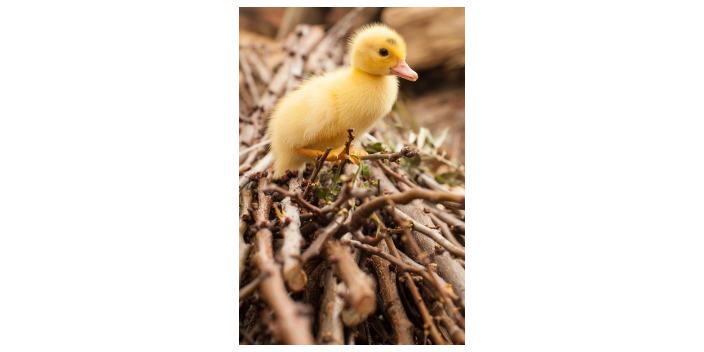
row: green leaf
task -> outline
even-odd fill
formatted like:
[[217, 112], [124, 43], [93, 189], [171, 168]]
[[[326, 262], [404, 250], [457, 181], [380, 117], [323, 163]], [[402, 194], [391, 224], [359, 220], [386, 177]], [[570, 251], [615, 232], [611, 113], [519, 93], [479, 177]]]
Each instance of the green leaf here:
[[365, 149], [365, 151], [371, 154], [381, 152], [383, 148], [382, 144], [379, 142], [375, 142], [377, 143], [370, 143], [366, 144]]

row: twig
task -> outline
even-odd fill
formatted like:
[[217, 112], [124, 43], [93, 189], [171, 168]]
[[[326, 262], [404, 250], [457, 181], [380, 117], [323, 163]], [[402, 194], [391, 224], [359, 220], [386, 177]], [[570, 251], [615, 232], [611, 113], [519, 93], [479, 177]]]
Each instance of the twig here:
[[376, 309], [376, 295], [372, 285], [372, 280], [363, 273], [359, 268], [356, 262], [352, 258], [349, 247], [340, 245], [338, 241], [329, 241], [327, 244], [327, 253], [328, 261], [333, 265], [337, 277], [344, 281], [348, 289], [348, 293], [346, 299], [348, 306], [342, 313], [342, 319], [345, 326], [354, 326], [359, 324], [365, 320], [369, 314], [373, 314]]
[[[412, 234], [410, 229], [402, 220], [400, 214], [403, 214], [392, 204], [392, 209], [390, 212], [397, 222], [404, 230], [404, 235], [401, 239], [402, 241], [407, 243], [429, 272], [432, 272], [430, 260], [428, 258], [428, 253], [421, 250]], [[464, 319], [459, 312], [452, 301], [446, 290], [446, 288], [442, 287], [438, 281], [433, 279], [430, 282], [435, 285], [437, 291], [442, 295], [441, 302], [446, 304], [452, 312], [455, 319], [462, 328], [464, 328]]]
[[465, 345], [465, 336], [464, 331], [455, 324], [453, 320], [448, 317], [440, 302], [434, 302], [431, 307], [431, 313], [438, 319], [440, 323], [448, 332], [454, 344], [461, 345]]
[[322, 156], [316, 159], [316, 167], [311, 176], [305, 189], [303, 193], [303, 199], [306, 199], [312, 188], [312, 186], [316, 179], [327, 157], [332, 149], [332, 147], [327, 147], [326, 151], [322, 155]]
[[429, 211], [440, 219], [448, 224], [453, 227], [456, 228], [463, 233], [465, 232], [465, 223], [457, 218], [437, 209], [434, 207], [428, 207]]
[[425, 173], [421, 172], [418, 172], [419, 176], [423, 182], [425, 184], [430, 188], [435, 190], [447, 192], [450, 192], [442, 186], [432, 178]]
[[255, 101], [259, 101], [259, 94], [257, 90], [256, 85], [253, 78], [251, 69], [247, 61], [246, 55], [245, 55], [244, 51], [240, 51], [240, 64], [244, 72], [246, 82], [246, 86], [248, 86], [250, 92]]
[[255, 342], [251, 336], [247, 333], [247, 331], [240, 326], [239, 329], [239, 331], [240, 333], [248, 344], [253, 345], [255, 344]]
[[436, 225], [440, 227], [442, 235], [455, 246], [458, 248], [462, 248], [463, 247], [457, 240], [446, 223], [442, 221], [434, 214], [430, 213], [432, 214], [428, 214], [432, 220]]
[[280, 330], [280, 336], [284, 344], [298, 344], [309, 345], [313, 344], [313, 338], [309, 330], [309, 321], [300, 315], [294, 301], [289, 297], [284, 285], [280, 272], [281, 268], [276, 263], [273, 258], [272, 247], [272, 233], [267, 229], [260, 229], [256, 235], [256, 244], [257, 250], [254, 261], [260, 271], [260, 275], [265, 275], [260, 284], [260, 297], [272, 308], [277, 319]]
[[402, 182], [411, 188], [415, 188], [419, 187], [415, 185], [407, 179], [401, 175], [393, 171], [388, 167], [381, 162], [382, 161], [377, 161], [377, 165], [387, 174]]
[[303, 43], [303, 37], [307, 35], [309, 29], [309, 25], [298, 25], [296, 31], [290, 54], [292, 56], [291, 60], [290, 73], [286, 87], [286, 94], [288, 94], [296, 88], [300, 83], [303, 77], [302, 73], [304, 61], [302, 57], [301, 47]]
[[[460, 305], [464, 307], [465, 277], [464, 268], [452, 257], [448, 251], [437, 252], [436, 250], [438, 243], [416, 231], [415, 230], [413, 235], [422, 250], [430, 254], [433, 262], [437, 264], [437, 274], [449, 284], [460, 299]], [[398, 205], [398, 208], [412, 217], [415, 223], [431, 224], [432, 220], [423, 212], [421, 207], [417, 204]], [[372, 178], [379, 180], [379, 187], [386, 193], [396, 194], [398, 191], [388, 179], [385, 175], [382, 170], [377, 167], [370, 168]]]
[[418, 150], [413, 150], [409, 147], [405, 145], [399, 152], [390, 154], [373, 154], [363, 155], [360, 160], [384, 160], [388, 159], [391, 162], [395, 162], [401, 158], [410, 158], [418, 155]]
[[256, 106], [256, 102], [249, 92], [247, 88], [248, 83], [247, 85], [244, 81], [240, 81], [239, 84], [239, 91], [244, 103], [244, 111], [247, 113]]
[[[434, 343], [438, 345], [444, 345], [446, 344], [440, 335], [419, 292], [409, 273], [403, 271], [404, 282], [409, 290], [410, 290], [415, 302], [418, 307], [425, 324], [424, 329], [428, 331]], [[390, 252], [398, 259], [402, 259], [401, 258], [391, 238], [387, 238], [385, 240]]]
[[[407, 223], [411, 223], [414, 230], [428, 236], [452, 254], [461, 258], [465, 258], [465, 252], [462, 246], [458, 247], [448, 240], [435, 230], [431, 229], [419, 222], [415, 222], [409, 215], [394, 207], [395, 211], [395, 215], [397, 215]], [[385, 206], [387, 210], [393, 209], [389, 206]]]
[[252, 294], [258, 287], [261, 281], [261, 277], [257, 277], [245, 286], [240, 289], [239, 292], [239, 299], [240, 301]]
[[242, 173], [246, 171], [251, 167], [252, 163], [256, 158], [256, 157], [266, 150], [265, 149], [261, 147], [257, 149], [250, 152], [243, 164], [239, 166], [239, 172]]
[[240, 193], [244, 187], [250, 182], [252, 178], [255, 174], [264, 172], [273, 162], [273, 154], [269, 152], [266, 156], [261, 159], [248, 171], [239, 179], [239, 187]]
[[400, 204], [407, 204], [416, 199], [422, 199], [434, 201], [449, 200], [464, 202], [464, 196], [457, 195], [446, 193], [431, 191], [419, 188], [416, 188], [405, 192], [377, 197], [369, 202], [362, 205], [356, 210], [349, 225], [351, 228], [355, 228], [361, 225], [362, 221], [370, 216], [375, 211], [392, 202]]
[[344, 283], [337, 285], [337, 279], [333, 276], [334, 269], [330, 265], [324, 275], [324, 285], [322, 301], [319, 314], [319, 324], [318, 335], [315, 342], [319, 344], [338, 345], [344, 344], [344, 329], [341, 318], [341, 314], [344, 307], [344, 301], [338, 292], [344, 292]]
[[342, 209], [336, 216], [334, 220], [326, 227], [324, 229], [320, 230], [318, 236], [305, 251], [301, 256], [301, 261], [304, 263], [316, 256], [319, 255], [323, 245], [339, 230], [347, 216], [348, 212], [346, 209]]
[[422, 266], [416, 267], [407, 264], [400, 259], [398, 259], [376, 247], [364, 244], [358, 241], [351, 240], [347, 241], [341, 240], [341, 244], [349, 244], [355, 247], [362, 249], [391, 263], [403, 270], [417, 274], [421, 276], [426, 280], [430, 280], [430, 277], [426, 271]]
[[439, 203], [448, 208], [451, 208], [460, 210], [464, 210], [464, 204], [459, 203], [451, 201], [440, 201]]
[[239, 280], [242, 281], [242, 275], [244, 271], [246, 262], [251, 246], [245, 242], [244, 235], [248, 227], [247, 221], [251, 220], [251, 215], [248, 210], [251, 205], [253, 197], [249, 185], [242, 194], [242, 200], [241, 215], [239, 221]]
[[[281, 233], [284, 239], [284, 243], [280, 252], [283, 258], [283, 276], [288, 288], [294, 292], [298, 292], [304, 289], [307, 283], [307, 277], [299, 260], [301, 252], [301, 245], [305, 242], [300, 231], [301, 223], [299, 216], [299, 209], [291, 201], [291, 197], [287, 196], [281, 203], [286, 222], [281, 230]], [[300, 185], [300, 178], [297, 177], [289, 181], [289, 189], [295, 193], [295, 191]]]
[[347, 130], [348, 134], [348, 140], [344, 143], [345, 145], [345, 152], [348, 156], [349, 155], [350, 147], [355, 137], [354, 134], [354, 128], [350, 128]]
[[271, 79], [271, 73], [269, 69], [264, 65], [258, 56], [255, 51], [248, 51], [248, 58], [250, 62], [251, 62], [255, 69], [255, 73], [263, 84], [268, 84]]
[[239, 157], [242, 157], [246, 155], [251, 151], [262, 146], [264, 146], [270, 143], [271, 141], [271, 139], [266, 139], [250, 146], [239, 152]]
[[269, 182], [269, 178], [261, 178], [258, 182], [258, 207], [255, 211], [255, 217], [256, 225], [260, 228], [265, 227], [269, 225], [269, 216], [270, 208], [273, 202], [271, 196], [267, 195], [264, 191], [266, 187]]
[[399, 297], [395, 276], [389, 267], [390, 257], [395, 260], [391, 262], [402, 262], [388, 253], [388, 246], [382, 241], [377, 246], [378, 252], [389, 255], [386, 257], [376, 256], [372, 257], [379, 284], [380, 295], [384, 302], [384, 307], [391, 320], [391, 326], [394, 332], [397, 344], [406, 345], [410, 345], [414, 344], [412, 332], [413, 324], [409, 321]]
[[327, 224], [329, 220], [321, 210], [321, 209], [307, 202], [300, 194], [286, 190], [273, 184], [268, 186], [265, 190], [265, 192], [270, 192], [274, 191], [284, 195], [293, 198], [300, 205], [306, 208], [315, 214], [322, 221]]

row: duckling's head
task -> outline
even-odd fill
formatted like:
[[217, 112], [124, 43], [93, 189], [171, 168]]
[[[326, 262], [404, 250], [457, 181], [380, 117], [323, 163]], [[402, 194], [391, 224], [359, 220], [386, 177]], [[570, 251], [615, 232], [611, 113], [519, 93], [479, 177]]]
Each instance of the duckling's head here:
[[416, 81], [419, 75], [411, 69], [405, 62], [406, 56], [406, 47], [405, 42], [401, 36], [392, 29], [385, 25], [381, 24], [375, 24], [363, 27], [356, 31], [350, 40], [351, 62], [352, 66], [357, 69], [373, 75], [395, 75], [411, 81]]

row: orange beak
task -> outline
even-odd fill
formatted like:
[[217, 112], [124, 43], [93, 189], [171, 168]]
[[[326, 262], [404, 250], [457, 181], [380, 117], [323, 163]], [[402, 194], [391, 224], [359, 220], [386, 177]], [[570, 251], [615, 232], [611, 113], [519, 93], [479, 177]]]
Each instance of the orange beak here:
[[416, 81], [418, 78], [418, 74], [410, 68], [404, 60], [398, 60], [397, 65], [390, 69], [390, 74], [395, 75], [410, 81]]

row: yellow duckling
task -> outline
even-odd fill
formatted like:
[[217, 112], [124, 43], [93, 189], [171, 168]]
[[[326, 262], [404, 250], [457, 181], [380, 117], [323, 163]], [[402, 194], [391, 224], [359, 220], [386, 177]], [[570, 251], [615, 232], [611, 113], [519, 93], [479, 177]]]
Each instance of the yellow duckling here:
[[[391, 28], [381, 24], [374, 24], [360, 29], [350, 38], [351, 67], [341, 68], [304, 82], [299, 88], [280, 100], [272, 114], [269, 124], [271, 136], [271, 147], [274, 157], [274, 178], [280, 178], [288, 170], [295, 171], [303, 167], [306, 161], [313, 159], [329, 146], [335, 148], [329, 154], [326, 161], [338, 161], [345, 158], [357, 163], [356, 159], [345, 154], [344, 145], [348, 138], [347, 129], [354, 128], [356, 136], [361, 136], [390, 111], [396, 99], [398, 91], [398, 81], [396, 76], [415, 82], [419, 76], [406, 63], [406, 47], [403, 38]], [[350, 155], [360, 156], [367, 154], [361, 149], [350, 149]]]

